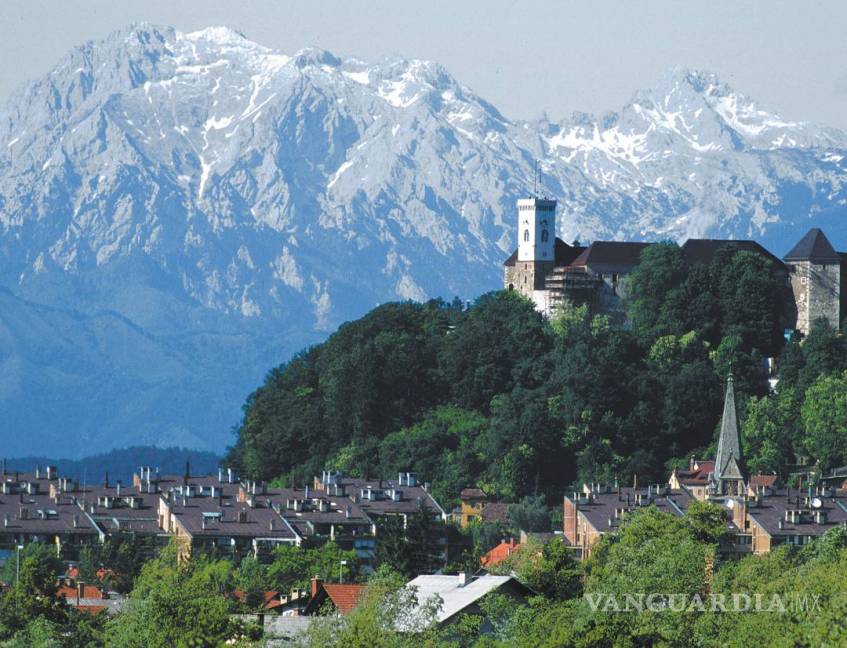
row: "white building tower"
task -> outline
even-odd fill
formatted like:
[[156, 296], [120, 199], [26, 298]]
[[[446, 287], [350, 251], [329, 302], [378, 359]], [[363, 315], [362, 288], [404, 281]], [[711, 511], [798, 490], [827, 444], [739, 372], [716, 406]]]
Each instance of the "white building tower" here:
[[517, 200], [518, 216], [518, 262], [553, 262], [555, 253], [556, 211], [556, 200], [529, 198]]
[[518, 249], [505, 264], [504, 288], [515, 291], [532, 300], [541, 312], [549, 314], [550, 308], [549, 292], [545, 286], [545, 280], [552, 271], [555, 264], [556, 236], [556, 208], [557, 204], [555, 200], [536, 198], [527, 198], [517, 200], [518, 229], [517, 227]]

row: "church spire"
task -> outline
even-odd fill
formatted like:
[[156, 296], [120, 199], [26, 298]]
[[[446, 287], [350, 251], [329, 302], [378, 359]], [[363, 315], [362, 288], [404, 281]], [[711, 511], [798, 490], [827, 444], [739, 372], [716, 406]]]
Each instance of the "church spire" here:
[[710, 486], [713, 495], [743, 495], [744, 487], [742, 468], [742, 459], [734, 393], [734, 377], [730, 374], [727, 379], [725, 400], [720, 432], [715, 460], [715, 467], [710, 479]]

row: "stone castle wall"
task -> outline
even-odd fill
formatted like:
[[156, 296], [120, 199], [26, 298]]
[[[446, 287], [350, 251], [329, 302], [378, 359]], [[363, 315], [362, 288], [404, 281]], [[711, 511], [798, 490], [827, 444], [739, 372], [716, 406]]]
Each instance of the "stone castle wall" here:
[[797, 316], [797, 328], [802, 334], [807, 335], [811, 329], [811, 325], [816, 319], [823, 318], [827, 319], [833, 327], [837, 329], [840, 323], [840, 264], [816, 264], [806, 261], [792, 263], [790, 275], [791, 286], [796, 304]]
[[504, 272], [504, 288], [514, 290], [531, 300], [535, 291], [544, 290], [546, 276], [553, 270], [554, 262], [536, 261], [515, 261], [514, 266], [506, 266]]

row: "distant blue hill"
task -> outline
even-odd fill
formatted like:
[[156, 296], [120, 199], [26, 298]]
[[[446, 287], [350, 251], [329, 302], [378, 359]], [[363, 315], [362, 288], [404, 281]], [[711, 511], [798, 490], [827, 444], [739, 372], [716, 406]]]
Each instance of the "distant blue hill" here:
[[119, 479], [126, 483], [130, 483], [134, 472], [141, 466], [149, 466], [164, 474], [183, 474], [187, 461], [192, 475], [203, 475], [216, 472], [222, 458], [211, 452], [198, 451], [181, 448], [163, 448], [148, 446], [136, 446], [78, 459], [59, 459], [40, 456], [6, 459], [6, 471], [33, 471], [37, 465], [43, 467], [50, 465], [57, 467], [59, 475], [66, 476], [88, 483], [102, 483], [108, 470], [109, 480], [113, 482]]

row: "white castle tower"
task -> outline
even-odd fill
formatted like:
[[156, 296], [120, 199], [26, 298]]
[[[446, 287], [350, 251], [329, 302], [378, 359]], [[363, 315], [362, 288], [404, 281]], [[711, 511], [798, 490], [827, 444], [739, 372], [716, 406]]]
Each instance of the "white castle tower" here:
[[555, 247], [556, 217], [556, 200], [530, 198], [517, 200], [518, 216], [518, 262], [550, 263], [554, 262]]
[[548, 292], [545, 287], [545, 280], [555, 266], [556, 232], [556, 200], [533, 198], [521, 199], [517, 200], [518, 229], [518, 249], [506, 263], [504, 279], [504, 287], [518, 292], [533, 301], [542, 312], [547, 312], [549, 308]]

